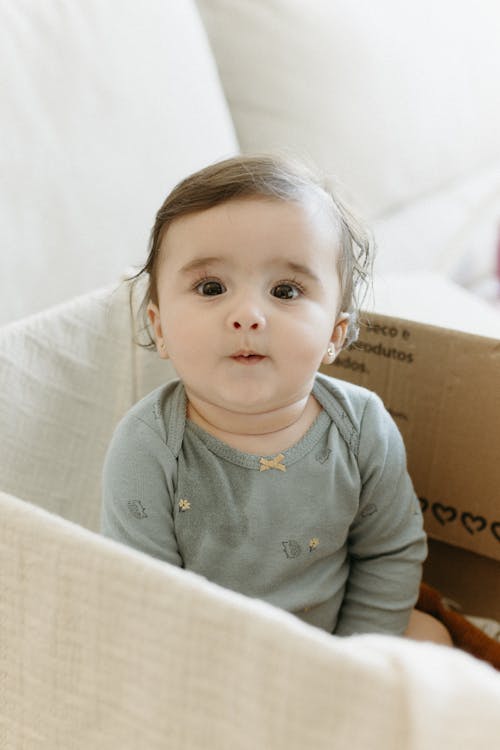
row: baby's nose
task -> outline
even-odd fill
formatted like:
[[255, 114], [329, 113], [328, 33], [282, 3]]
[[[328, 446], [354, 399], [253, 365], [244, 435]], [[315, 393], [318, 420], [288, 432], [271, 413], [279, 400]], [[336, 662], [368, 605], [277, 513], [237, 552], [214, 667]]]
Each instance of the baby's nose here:
[[229, 326], [234, 330], [259, 330], [265, 327], [266, 320], [264, 315], [257, 305], [253, 304], [248, 300], [243, 300], [240, 304], [235, 307], [230, 314], [228, 320]]
[[247, 325], [241, 323], [237, 320], [233, 320], [233, 327], [236, 329], [247, 328], [252, 330], [256, 330], [258, 329], [260, 325], [258, 321], [256, 321]]

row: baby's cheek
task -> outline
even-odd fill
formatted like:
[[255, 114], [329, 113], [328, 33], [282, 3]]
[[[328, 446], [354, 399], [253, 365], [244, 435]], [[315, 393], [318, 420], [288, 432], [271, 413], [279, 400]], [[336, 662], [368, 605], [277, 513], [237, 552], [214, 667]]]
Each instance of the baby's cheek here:
[[334, 323], [332, 323], [323, 316], [316, 316], [308, 321], [300, 321], [296, 327], [294, 337], [297, 346], [302, 351], [304, 356], [316, 357], [319, 352], [324, 353], [329, 342], [333, 331]]

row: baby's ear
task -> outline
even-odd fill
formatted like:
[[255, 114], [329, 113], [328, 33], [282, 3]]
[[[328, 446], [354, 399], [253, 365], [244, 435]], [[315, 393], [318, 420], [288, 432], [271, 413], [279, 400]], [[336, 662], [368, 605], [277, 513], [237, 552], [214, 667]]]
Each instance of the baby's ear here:
[[341, 313], [336, 321], [326, 353], [322, 361], [323, 364], [332, 364], [341, 350], [344, 344], [347, 335], [350, 316], [348, 313]]
[[147, 309], [147, 313], [151, 326], [153, 330], [158, 354], [163, 359], [168, 359], [168, 354], [162, 333], [160, 313], [158, 306], [154, 302], [149, 302]]
[[151, 324], [154, 329], [154, 327], [157, 319], [159, 319], [159, 309], [157, 305], [151, 301], [147, 305], [146, 311]]

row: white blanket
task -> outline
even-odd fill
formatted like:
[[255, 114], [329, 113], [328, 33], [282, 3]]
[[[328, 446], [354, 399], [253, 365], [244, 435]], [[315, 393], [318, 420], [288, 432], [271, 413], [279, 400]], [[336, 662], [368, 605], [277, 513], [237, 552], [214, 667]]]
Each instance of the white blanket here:
[[0, 489], [0, 653], [0, 747], [34, 749], [190, 750], [323, 748], [376, 750], [481, 748], [492, 750], [500, 735], [500, 677], [493, 669], [460, 652], [388, 637], [366, 636], [338, 640], [269, 605], [224, 590], [192, 574], [163, 564], [97, 535], [102, 460], [113, 426], [133, 401], [173, 374], [155, 355], [136, 349], [131, 340], [131, 321], [126, 287], [101, 291], [0, 330]]
[[222, 750], [291, 750], [295, 748], [385, 750], [413, 750], [469, 748], [491, 750], [498, 741], [500, 729], [500, 677], [490, 668], [459, 651], [382, 636], [364, 636], [342, 639], [328, 635], [271, 606], [221, 589], [199, 577], [141, 555], [30, 505], [0, 493], [1, 649], [0, 745], [5, 748], [131, 750]]

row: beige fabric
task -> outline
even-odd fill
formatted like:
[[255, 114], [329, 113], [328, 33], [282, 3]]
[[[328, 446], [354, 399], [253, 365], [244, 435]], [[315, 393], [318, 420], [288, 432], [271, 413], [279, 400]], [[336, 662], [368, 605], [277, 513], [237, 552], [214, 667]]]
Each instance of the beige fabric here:
[[194, 575], [158, 562], [97, 536], [44, 511], [0, 493], [0, 644], [0, 747], [30, 750], [87, 749], [112, 750], [197, 750], [292, 750], [302, 748], [346, 750], [414, 750], [470, 748], [492, 750], [500, 731], [500, 678], [493, 669], [460, 652], [376, 635], [340, 640], [307, 626], [282, 611], [219, 588]]
[[[144, 351], [134, 345], [128, 285], [120, 284], [94, 292], [0, 329], [0, 488], [92, 530], [98, 530], [100, 506], [100, 479], [104, 455], [116, 424], [132, 404], [155, 387], [175, 376], [172, 366], [160, 360], [155, 353]], [[134, 301], [140, 301], [139, 288]]]

